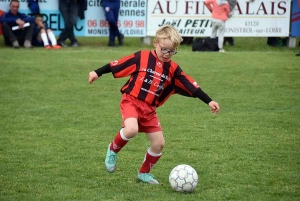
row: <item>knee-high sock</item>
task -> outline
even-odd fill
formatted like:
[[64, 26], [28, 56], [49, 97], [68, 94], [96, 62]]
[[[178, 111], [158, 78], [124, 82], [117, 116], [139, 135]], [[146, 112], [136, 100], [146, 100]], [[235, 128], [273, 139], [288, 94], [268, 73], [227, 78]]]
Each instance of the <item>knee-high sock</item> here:
[[48, 46], [49, 45], [48, 38], [46, 34], [47, 33], [41, 33], [41, 38], [43, 42], [44, 46]]
[[57, 45], [57, 41], [55, 37], [55, 36], [51, 30], [49, 33], [48, 31], [48, 36], [51, 42], [52, 46], [53, 46]]
[[129, 139], [125, 137], [123, 132], [124, 128], [122, 128], [117, 134], [112, 142], [110, 146], [110, 150], [115, 151], [113, 152], [118, 153], [127, 143], [130, 139]]
[[139, 171], [141, 173], [149, 173], [154, 166], [157, 162], [161, 156], [161, 153], [159, 154], [154, 153], [150, 151], [150, 147], [145, 155], [145, 157], [142, 165]]

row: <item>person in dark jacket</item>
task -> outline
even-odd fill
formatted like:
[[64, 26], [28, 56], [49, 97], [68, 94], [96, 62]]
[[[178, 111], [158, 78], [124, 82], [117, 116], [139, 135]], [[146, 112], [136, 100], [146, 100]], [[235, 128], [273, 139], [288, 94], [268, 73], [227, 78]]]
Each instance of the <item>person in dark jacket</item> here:
[[31, 48], [32, 46], [31, 42], [32, 40], [33, 31], [34, 23], [34, 18], [27, 15], [18, 11], [19, 9], [20, 3], [16, 0], [12, 0], [9, 5], [10, 9], [8, 12], [3, 15], [0, 19], [0, 23], [2, 23], [2, 29], [5, 42], [5, 45], [14, 47], [15, 48], [19, 48], [21, 43], [22, 44], [23, 44], [25, 48]]
[[81, 0], [79, 1], [78, 12], [78, 16], [81, 20], [85, 19], [85, 15], [84, 13], [87, 9], [88, 8], [88, 4], [87, 0]]
[[63, 47], [68, 47], [68, 45], [64, 43], [68, 38], [71, 42], [71, 46], [73, 47], [77, 47], [78, 46], [78, 42], [76, 38], [74, 33], [74, 29], [79, 14], [79, 10], [80, 2], [83, 0], [58, 0], [59, 5], [59, 9], [61, 13], [64, 20], [64, 28], [60, 34], [58, 40], [57, 39], [57, 44]]
[[115, 40], [116, 36], [117, 37], [119, 42], [119, 45], [122, 46], [124, 42], [124, 35], [121, 33], [120, 32], [118, 26], [118, 21], [120, 6], [120, 0], [100, 0], [100, 4], [103, 6], [105, 13], [106, 20], [109, 24], [109, 41], [108, 46], [116, 47]]

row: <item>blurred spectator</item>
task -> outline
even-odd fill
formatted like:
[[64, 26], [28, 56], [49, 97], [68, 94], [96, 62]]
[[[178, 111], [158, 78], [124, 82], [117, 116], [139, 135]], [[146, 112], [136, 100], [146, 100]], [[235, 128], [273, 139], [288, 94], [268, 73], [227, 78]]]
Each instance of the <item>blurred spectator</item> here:
[[83, 0], [58, 0], [59, 2], [59, 9], [61, 13], [64, 20], [64, 28], [60, 34], [58, 40], [57, 39], [57, 44], [63, 47], [68, 47], [68, 45], [64, 43], [68, 39], [70, 40], [71, 44], [72, 47], [76, 47], [78, 46], [78, 42], [74, 34], [74, 28], [78, 17], [79, 3]]
[[28, 2], [28, 7], [30, 10], [32, 15], [33, 13], [34, 15], [36, 14], [40, 14], [40, 10], [38, 0], [27, 0]]
[[32, 46], [31, 42], [33, 33], [34, 19], [33, 17], [27, 16], [26, 14], [18, 12], [20, 4], [18, 0], [12, 0], [9, 5], [10, 8], [8, 12], [2, 15], [0, 19], [0, 23], [2, 23], [2, 29], [5, 42], [5, 45], [14, 47], [15, 48], [19, 48], [21, 43], [22, 44], [23, 44], [25, 48], [31, 48]]
[[224, 40], [223, 45], [227, 45], [225, 44], [227, 43], [232, 46], [234, 46], [234, 41], [233, 37], [224, 37]]
[[47, 24], [43, 22], [43, 16], [39, 14], [38, 13], [35, 17], [35, 21], [33, 35], [33, 45], [38, 46], [44, 46], [46, 50], [51, 48], [50, 44], [51, 42], [52, 48], [56, 49], [60, 49], [62, 47], [58, 45], [57, 46], [57, 41], [54, 34], [51, 29], [48, 28]]
[[287, 38], [275, 37], [268, 37], [267, 40], [267, 45], [275, 47], [280, 46], [286, 46], [287, 42]]
[[181, 45], [191, 45], [193, 42], [194, 37], [182, 37], [183, 41], [182, 40]]
[[206, 0], [205, 3], [206, 7], [212, 12], [212, 29], [211, 38], [216, 38], [217, 36], [217, 31], [218, 33], [218, 42], [219, 52], [225, 52], [224, 48], [223, 50], [223, 45], [225, 29], [225, 23], [228, 19], [228, 18], [230, 11], [229, 4], [227, 0]]
[[[230, 11], [230, 12], [228, 17], [230, 18], [232, 17], [234, 13], [234, 9], [237, 3], [237, 0], [228, 0]], [[225, 37], [224, 40], [223, 45], [227, 45], [225, 44], [227, 43], [232, 46], [234, 46], [234, 41], [233, 37]]]
[[118, 21], [120, 6], [120, 0], [100, 0], [101, 7], [102, 5], [103, 7], [105, 12], [105, 16], [106, 20], [109, 24], [109, 41], [108, 46], [112, 46], [112, 47], [116, 46], [115, 41], [115, 39], [117, 36], [119, 44], [121, 47], [124, 43], [124, 35], [120, 33], [119, 29], [118, 28]]
[[[3, 35], [2, 30], [2, 23], [0, 23], [0, 35]], [[1, 10], [0, 11], [0, 19], [4, 13], [5, 15], [5, 11]]]

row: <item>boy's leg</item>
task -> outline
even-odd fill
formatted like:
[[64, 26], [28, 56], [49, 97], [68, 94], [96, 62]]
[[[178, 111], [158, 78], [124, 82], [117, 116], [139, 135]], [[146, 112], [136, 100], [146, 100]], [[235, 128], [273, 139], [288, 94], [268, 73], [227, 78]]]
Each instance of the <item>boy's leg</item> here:
[[[126, 125], [124, 129], [123, 127], [117, 134], [114, 139], [111, 143], [110, 146], [110, 150], [115, 151], [113, 152], [118, 153], [127, 143], [132, 137], [135, 137], [133, 136], [127, 137], [126, 138], [125, 133], [129, 131], [126, 130]], [[137, 123], [137, 120], [133, 118], [130, 118], [129, 121], [133, 121], [134, 124], [135, 120]]]
[[161, 156], [161, 152], [163, 148], [165, 143], [162, 131], [156, 131], [158, 132], [147, 133], [149, 139], [151, 143], [151, 146], [147, 151], [145, 155], [144, 160], [138, 174], [138, 179], [144, 182], [151, 184], [159, 184], [159, 183], [150, 172], [160, 158]]
[[47, 32], [47, 34], [53, 48], [58, 49], [61, 47], [57, 45], [57, 41], [56, 38], [51, 29], [48, 29]]
[[135, 118], [129, 118], [124, 121], [124, 123], [125, 127], [120, 130], [116, 135], [112, 142], [110, 143], [108, 147], [105, 161], [105, 165], [108, 172], [112, 173], [115, 171], [116, 167], [117, 157], [117, 153], [127, 144], [129, 140], [137, 134], [138, 130], [138, 126], [137, 119]]
[[49, 42], [45, 29], [43, 29], [41, 30], [39, 36], [40, 34], [41, 40], [43, 41], [43, 45], [47, 48], [46, 49], [52, 48], [49, 46]]
[[107, 152], [106, 154], [105, 165], [108, 172], [112, 173], [115, 171], [116, 167], [117, 157], [117, 153], [126, 145], [129, 140], [124, 135], [124, 128], [122, 128], [116, 135], [114, 139], [108, 146]]
[[106, 168], [110, 173], [114, 172], [116, 168], [117, 154], [127, 143], [130, 139], [134, 137], [138, 132], [138, 114], [135, 105], [135, 98], [132, 97], [126, 94], [123, 94], [122, 99], [120, 105], [120, 109], [122, 116], [123, 123], [122, 126], [123, 128], [117, 134], [114, 139], [109, 145], [106, 156], [105, 163]]

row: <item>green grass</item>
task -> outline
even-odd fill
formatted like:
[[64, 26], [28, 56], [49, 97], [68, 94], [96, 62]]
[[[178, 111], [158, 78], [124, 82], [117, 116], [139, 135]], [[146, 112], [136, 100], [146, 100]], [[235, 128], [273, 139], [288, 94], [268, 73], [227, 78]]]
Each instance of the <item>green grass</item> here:
[[[191, 52], [191, 46], [181, 46], [178, 54], [172, 58], [180, 64], [184, 71], [192, 76], [210, 96], [220, 104], [221, 112], [217, 115], [211, 114], [208, 107], [197, 99], [175, 95], [157, 110], [164, 132], [166, 143], [161, 159], [152, 171], [162, 185], [155, 186], [136, 182], [137, 173], [149, 144], [147, 137], [142, 133], [138, 135], [119, 153], [118, 170], [113, 175], [106, 172], [104, 165], [104, 160], [108, 143], [113, 139], [121, 124], [119, 105], [121, 95], [119, 91], [127, 79], [114, 79], [111, 74], [104, 75], [91, 86], [87, 82], [89, 72], [111, 61], [145, 48], [150, 50], [153, 46], [141, 45], [138, 38], [126, 38], [125, 47], [115, 48], [106, 48], [106, 38], [79, 38], [81, 47], [49, 51], [39, 48], [28, 50], [3, 47], [3, 40], [0, 43], [0, 200], [158, 200], [164, 201], [179, 200], [261, 200], [272, 201], [282, 200], [291, 201], [300, 199], [300, 57], [294, 57], [300, 48], [292, 49], [284, 47], [275, 48], [266, 46], [266, 38], [236, 38], [234, 47], [225, 47], [226, 53], [209, 53]], [[197, 170], [199, 177], [199, 184], [193, 193], [185, 194], [175, 192], [169, 187], [168, 178], [171, 168], [183, 163], [191, 165]]]

